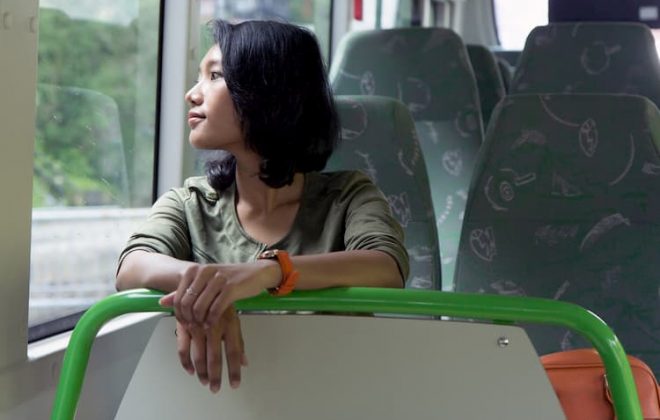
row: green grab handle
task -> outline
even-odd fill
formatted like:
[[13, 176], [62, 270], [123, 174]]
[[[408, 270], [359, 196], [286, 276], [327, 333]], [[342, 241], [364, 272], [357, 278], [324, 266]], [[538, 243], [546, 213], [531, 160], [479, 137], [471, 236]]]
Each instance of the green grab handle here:
[[[479, 294], [455, 293], [430, 290], [368, 288], [335, 288], [312, 291], [296, 291], [287, 296], [275, 297], [265, 293], [255, 297], [236, 302], [236, 308], [245, 311], [313, 311], [383, 313], [434, 316], [445, 316], [506, 322], [527, 322], [567, 327], [581, 334], [591, 342], [602, 358], [614, 402], [614, 410], [619, 420], [643, 420], [642, 414], [632, 373], [624, 349], [613, 331], [595, 314], [575, 304], [547, 299]], [[70, 420], [74, 419], [93, 342], [102, 325], [114, 317], [130, 312], [172, 312], [172, 308], [161, 307], [158, 302], [163, 293], [145, 289], [137, 289], [122, 292], [106, 297], [89, 308], [76, 325], [65, 354], [50, 420]]]

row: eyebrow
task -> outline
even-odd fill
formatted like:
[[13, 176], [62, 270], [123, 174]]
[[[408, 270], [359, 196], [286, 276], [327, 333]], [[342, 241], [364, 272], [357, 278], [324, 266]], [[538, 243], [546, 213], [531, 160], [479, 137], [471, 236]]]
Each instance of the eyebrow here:
[[[219, 65], [220, 63], [220, 61], [216, 59], [211, 59], [206, 62], [206, 68], [212, 67], [214, 65]], [[198, 73], [199, 71], [201, 74], [202, 69], [201, 65], [198, 69]]]

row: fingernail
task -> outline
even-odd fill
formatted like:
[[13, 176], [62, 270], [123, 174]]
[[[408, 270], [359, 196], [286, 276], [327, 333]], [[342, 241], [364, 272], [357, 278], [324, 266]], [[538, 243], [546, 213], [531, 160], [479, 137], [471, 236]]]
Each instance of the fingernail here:
[[200, 381], [204, 386], [208, 385], [209, 381], [206, 379], [200, 379]]
[[240, 383], [240, 381], [238, 380], [232, 380], [230, 383], [231, 388], [233, 389], [237, 389], [239, 387]]
[[188, 368], [187, 370], [186, 368], [186, 372], [190, 375], [194, 375], [194, 369], [192, 368]]
[[212, 384], [210, 388], [211, 392], [216, 393], [218, 393], [220, 388], [220, 386], [216, 384]]

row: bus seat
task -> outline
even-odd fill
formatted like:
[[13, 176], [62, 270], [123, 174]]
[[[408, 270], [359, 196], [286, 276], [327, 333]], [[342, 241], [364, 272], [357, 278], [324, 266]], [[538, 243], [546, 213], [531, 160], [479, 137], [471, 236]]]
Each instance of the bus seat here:
[[514, 67], [507, 61], [503, 57], [496, 56], [496, 59], [500, 74], [502, 78], [503, 86], [506, 94], [510, 91], [511, 81], [513, 77]]
[[407, 283], [407, 287], [439, 289], [441, 280], [438, 239], [433, 214], [433, 210], [427, 173], [412, 119], [406, 107], [400, 102], [391, 98], [371, 96], [336, 96], [336, 102], [341, 124], [342, 142], [329, 161], [326, 170], [360, 169], [373, 180], [385, 194], [389, 203], [393, 214], [403, 227], [405, 232], [405, 244], [410, 257], [410, 273]]
[[117, 411], [115, 420], [152, 419], [174, 420], [212, 418], [242, 420], [363, 419], [396, 420], [404, 418], [417, 419], [457, 419], [558, 420], [564, 417], [556, 397], [525, 332], [519, 327], [460, 322], [364, 317], [277, 315], [252, 315], [242, 314], [241, 323], [250, 365], [242, 371], [242, 380], [239, 389], [230, 389], [224, 372], [220, 394], [213, 394], [182, 369], [178, 360], [172, 317], [162, 318], [150, 339]]
[[471, 44], [466, 46], [469, 58], [474, 72], [479, 94], [483, 125], [484, 129], [487, 125], [493, 110], [498, 102], [506, 95], [503, 79], [499, 66], [492, 52], [484, 46]]
[[458, 35], [450, 30], [441, 28], [401, 28], [397, 29], [352, 32], [342, 39], [330, 72], [330, 79], [334, 92], [339, 95], [356, 94], [389, 96], [398, 99], [407, 106], [415, 122], [428, 172], [439, 239], [442, 265], [443, 289], [450, 289], [467, 193], [476, 155], [483, 138], [483, 133], [479, 100], [475, 79], [464, 44]]
[[[642, 96], [595, 94], [530, 94], [508, 96], [497, 107], [485, 142], [480, 152], [466, 210], [455, 279], [456, 291], [553, 298], [578, 304], [600, 315], [616, 333], [628, 353], [642, 359], [652, 367], [656, 375], [660, 374], [660, 282], [658, 258], [660, 250], [660, 112], [652, 102]], [[527, 331], [540, 354], [583, 347], [586, 343], [565, 330], [531, 326]]]
[[581, 22], [577, 23], [556, 23], [535, 28], [529, 35], [513, 79], [510, 94], [531, 93], [621, 93], [641, 95], [650, 98], [656, 105], [660, 105], [660, 66], [653, 36], [649, 28], [644, 24], [625, 22]]

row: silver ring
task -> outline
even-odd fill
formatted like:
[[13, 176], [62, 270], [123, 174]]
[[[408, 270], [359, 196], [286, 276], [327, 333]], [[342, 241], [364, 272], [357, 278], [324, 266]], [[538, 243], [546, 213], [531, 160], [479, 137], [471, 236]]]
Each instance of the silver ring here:
[[199, 296], [199, 293], [195, 292], [191, 287], [189, 287], [185, 290], [185, 294], [188, 295], [195, 296]]

